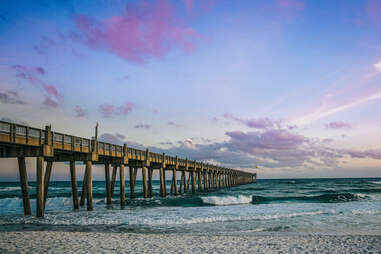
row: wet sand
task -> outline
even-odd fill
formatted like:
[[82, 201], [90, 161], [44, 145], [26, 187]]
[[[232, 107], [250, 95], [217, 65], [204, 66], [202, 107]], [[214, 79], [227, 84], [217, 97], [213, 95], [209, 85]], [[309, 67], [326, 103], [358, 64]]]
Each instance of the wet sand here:
[[20, 232], [0, 232], [0, 253], [283, 253], [379, 253], [381, 249], [381, 236], [377, 235], [291, 235], [269, 234], [264, 235], [252, 234], [247, 235], [201, 234], [144, 234], [122, 233], [92, 232], [71, 232], [49, 231], [22, 231]]

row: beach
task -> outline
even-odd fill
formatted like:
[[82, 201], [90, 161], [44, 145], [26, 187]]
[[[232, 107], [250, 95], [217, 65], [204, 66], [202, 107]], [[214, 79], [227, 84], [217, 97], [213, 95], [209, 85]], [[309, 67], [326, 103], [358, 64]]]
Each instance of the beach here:
[[376, 235], [300, 235], [292, 234], [288, 235], [270, 234], [229, 235], [219, 234], [146, 234], [94, 232], [70, 232], [48, 231], [24, 231], [20, 232], [0, 232], [0, 253], [7, 253], [283, 253], [379, 253], [381, 249], [381, 237]]

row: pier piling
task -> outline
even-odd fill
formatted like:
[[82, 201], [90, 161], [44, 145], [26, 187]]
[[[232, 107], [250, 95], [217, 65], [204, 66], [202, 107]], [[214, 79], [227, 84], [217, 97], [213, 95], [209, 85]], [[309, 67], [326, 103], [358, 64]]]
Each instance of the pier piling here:
[[70, 162], [70, 166], [71, 182], [72, 188], [73, 206], [74, 210], [75, 210], [79, 209], [78, 198], [77, 184], [76, 175], [76, 169], [75, 162], [76, 161], [72, 160]]
[[24, 213], [26, 215], [31, 215], [30, 199], [28, 189], [28, 180], [26, 168], [25, 157], [18, 157], [18, 164], [19, 168], [20, 182], [22, 194], [23, 201]]

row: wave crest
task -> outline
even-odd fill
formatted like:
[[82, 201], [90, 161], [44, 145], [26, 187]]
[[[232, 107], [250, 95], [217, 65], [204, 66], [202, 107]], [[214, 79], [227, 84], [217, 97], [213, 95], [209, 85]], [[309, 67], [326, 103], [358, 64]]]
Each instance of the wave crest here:
[[252, 196], [238, 195], [240, 196], [217, 196], [201, 197], [202, 201], [207, 204], [218, 205], [230, 205], [247, 204], [252, 202]]

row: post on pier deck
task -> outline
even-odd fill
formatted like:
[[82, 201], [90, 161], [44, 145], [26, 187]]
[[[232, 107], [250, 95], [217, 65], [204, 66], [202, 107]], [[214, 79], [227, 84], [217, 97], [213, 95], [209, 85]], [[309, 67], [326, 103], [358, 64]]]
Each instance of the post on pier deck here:
[[74, 210], [76, 210], [79, 208], [78, 199], [77, 181], [76, 176], [76, 171], [75, 162], [76, 161], [72, 160], [70, 162], [70, 166], [71, 182], [72, 188], [73, 206]]
[[23, 157], [18, 157], [18, 164], [19, 168], [20, 182], [22, 194], [23, 202], [24, 214], [27, 215], [31, 215], [30, 199], [28, 189], [28, 180], [26, 168], [25, 158]]

